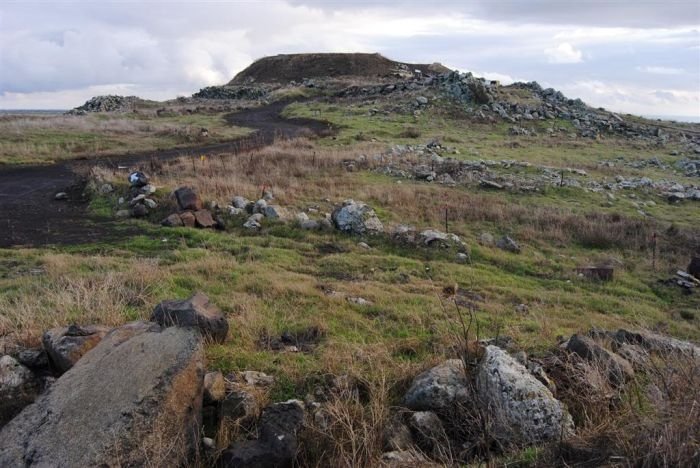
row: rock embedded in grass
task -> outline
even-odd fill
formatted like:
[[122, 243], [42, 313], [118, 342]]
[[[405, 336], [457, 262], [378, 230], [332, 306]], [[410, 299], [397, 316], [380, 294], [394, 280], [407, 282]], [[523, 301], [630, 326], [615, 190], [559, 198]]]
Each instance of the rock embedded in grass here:
[[547, 387], [538, 380], [521, 364], [500, 348], [493, 346], [487, 346], [476, 377], [479, 400], [487, 405], [488, 410], [492, 412], [493, 429], [498, 439], [527, 444], [534, 444], [556, 439], [573, 433], [573, 422], [564, 405], [555, 398]]
[[181, 210], [189, 210], [196, 211], [202, 209], [202, 202], [198, 195], [192, 188], [186, 187], [179, 187], [174, 193], [178, 205]]
[[466, 374], [463, 361], [459, 359], [450, 359], [439, 365], [427, 370], [416, 377], [404, 397], [404, 403], [408, 408], [418, 411], [442, 411], [459, 400], [468, 397]]
[[344, 201], [342, 206], [335, 209], [331, 216], [333, 222], [337, 229], [341, 231], [353, 234], [369, 234], [382, 232], [384, 228], [383, 225], [372, 208], [363, 202], [356, 202], [353, 200], [349, 199]]

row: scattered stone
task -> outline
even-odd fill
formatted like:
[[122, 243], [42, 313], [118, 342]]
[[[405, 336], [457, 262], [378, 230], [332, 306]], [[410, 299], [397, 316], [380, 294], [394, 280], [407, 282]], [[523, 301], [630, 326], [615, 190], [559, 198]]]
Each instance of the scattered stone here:
[[367, 243], [363, 242], [359, 242], [358, 244], [358, 248], [359, 247], [366, 250], [370, 250], [371, 248]]
[[158, 205], [157, 204], [154, 200], [147, 198], [143, 200], [144, 205], [148, 208], [150, 209], [154, 209], [157, 208]]
[[334, 210], [331, 217], [336, 227], [341, 231], [356, 234], [369, 234], [383, 232], [383, 226], [373, 209], [364, 203], [351, 200], [346, 200], [341, 207]]
[[284, 220], [290, 219], [290, 216], [287, 210], [277, 205], [266, 205], [262, 211], [263, 215], [267, 218], [279, 219]]
[[460, 238], [454, 234], [446, 233], [440, 231], [429, 229], [421, 232], [418, 236], [418, 241], [422, 244], [429, 247], [439, 247], [464, 246]]
[[138, 192], [141, 194], [148, 196], [156, 192], [156, 187], [150, 184], [148, 184], [139, 188]]
[[302, 403], [296, 400], [291, 400], [287, 402], [274, 404], [264, 410], [260, 420], [259, 439], [234, 442], [228, 449], [223, 452], [220, 461], [222, 468], [245, 467], [289, 467], [293, 466], [298, 446], [297, 434], [303, 424], [304, 416], [304, 408]]
[[62, 327], [51, 329], [44, 333], [42, 340], [42, 344], [48, 355], [49, 360], [54, 368], [61, 373], [66, 372], [78, 362], [85, 354], [96, 346], [110, 330], [110, 327], [100, 326], [85, 326], [71, 325], [68, 327]]
[[65, 192], [58, 192], [53, 199], [61, 201], [68, 200], [68, 194]]
[[488, 233], [489, 232], [485, 232], [481, 234], [480, 233], [479, 240], [478, 238], [480, 244], [484, 246], [492, 246], [495, 244], [495, 240], [492, 234]]
[[503, 236], [496, 244], [497, 247], [503, 250], [513, 253], [520, 253], [521, 249], [518, 243], [508, 236]]
[[182, 187], [175, 190], [174, 194], [178, 204], [180, 210], [187, 211], [185, 210], [197, 211], [202, 209], [202, 202], [198, 195], [192, 188], [186, 187]]
[[498, 438], [530, 444], [535, 444], [550, 440], [556, 440], [573, 433], [573, 421], [562, 403], [555, 399], [549, 389], [531, 375], [525, 367], [500, 348], [493, 346], [487, 346], [477, 377], [477, 390], [480, 397], [494, 413], [494, 428]]
[[202, 293], [197, 293], [190, 298], [183, 300], [166, 300], [156, 306], [151, 316], [150, 320], [166, 327], [176, 326], [181, 327], [193, 327], [197, 329], [205, 336], [219, 343], [223, 343], [228, 333], [229, 326], [226, 319], [215, 305], [210, 303], [208, 297]]
[[0, 428], [14, 417], [25, 407], [33, 402], [36, 398], [40, 390], [40, 384], [32, 372], [26, 367], [10, 356], [6, 355], [0, 358]]
[[115, 217], [118, 219], [125, 219], [130, 217], [131, 215], [131, 211], [129, 210], [121, 209], [123, 210], [119, 210], [115, 213]]
[[253, 209], [253, 213], [256, 214], [263, 214], [264, 216], [264, 211], [267, 206], [267, 201], [264, 199], [260, 199], [254, 204]]
[[[199, 440], [199, 417], [201, 410], [204, 352], [197, 334], [189, 330], [178, 328], [160, 329], [159, 325], [137, 322], [113, 330], [89, 353], [53, 384], [51, 390], [42, 395], [0, 431], [0, 466], [142, 466], [156, 464], [160, 466], [179, 466], [184, 464]], [[177, 441], [173, 445], [165, 441]]]
[[404, 403], [408, 408], [418, 411], [440, 411], [447, 408], [458, 400], [468, 396], [464, 363], [458, 359], [451, 359], [418, 375], [404, 397]]
[[428, 100], [426, 97], [422, 96], [418, 96], [415, 101], [419, 105], [427, 105], [429, 101]]
[[260, 387], [265, 387], [270, 386], [274, 384], [274, 377], [262, 372], [249, 370], [240, 373], [242, 380], [246, 382], [249, 385]]
[[480, 185], [485, 188], [492, 189], [496, 189], [500, 190], [504, 188], [504, 186], [494, 181], [483, 179], [480, 181]]

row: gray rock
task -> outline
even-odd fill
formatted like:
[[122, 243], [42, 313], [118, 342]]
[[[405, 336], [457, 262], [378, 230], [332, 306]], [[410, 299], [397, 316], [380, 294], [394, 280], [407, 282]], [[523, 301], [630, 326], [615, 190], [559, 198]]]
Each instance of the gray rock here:
[[131, 212], [132, 211], [123, 209], [124, 210], [118, 210], [115, 215], [116, 218], [119, 219], [125, 219], [130, 217], [131, 216]]
[[346, 200], [342, 206], [333, 211], [332, 216], [333, 222], [338, 229], [344, 232], [355, 234], [368, 234], [382, 232], [383, 226], [373, 209], [364, 203], [351, 200]]
[[261, 199], [254, 203], [253, 212], [255, 214], [263, 214], [264, 216], [264, 211], [267, 206], [267, 202], [265, 199]]
[[29, 349], [21, 350], [17, 355], [17, 359], [19, 363], [33, 370], [47, 370], [49, 367], [48, 355], [45, 349], [41, 348], [39, 349]]
[[9, 355], [0, 357], [0, 428], [14, 417], [25, 407], [33, 402], [37, 397], [40, 390], [40, 384], [38, 380], [30, 370]]
[[143, 200], [144, 205], [148, 208], [150, 209], [154, 209], [157, 208], [158, 205], [157, 204], [154, 200], [147, 198]]
[[613, 339], [618, 343], [638, 344], [643, 348], [649, 351], [664, 353], [678, 353], [697, 358], [700, 358], [700, 347], [690, 342], [677, 339], [649, 332], [636, 332], [620, 329], [613, 334]]
[[244, 210], [246, 206], [251, 202], [245, 198], [241, 196], [235, 196], [232, 201], [232, 203], [233, 207]]
[[306, 221], [300, 222], [300, 226], [302, 229], [309, 230], [319, 230], [321, 227], [321, 223], [320, 225], [319, 221], [313, 220], [308, 220]]
[[459, 400], [468, 396], [466, 375], [463, 362], [458, 359], [451, 359], [418, 375], [404, 397], [404, 403], [408, 408], [418, 411], [438, 411], [443, 410]]
[[479, 399], [493, 411], [495, 435], [499, 438], [513, 442], [535, 444], [569, 435], [573, 430], [573, 422], [562, 403], [555, 399], [549, 389], [531, 375], [525, 367], [500, 348], [493, 346], [487, 346], [477, 376], [477, 388]]
[[161, 329], [156, 324], [135, 322], [113, 330], [89, 353], [54, 383], [50, 391], [42, 395], [0, 431], [0, 466], [42, 466], [73, 467], [112, 466], [181, 466], [198, 441], [202, 394], [203, 366], [203, 352], [199, 337], [194, 331], [178, 328]]
[[228, 390], [225, 397], [221, 402], [221, 417], [236, 421], [250, 421], [257, 417], [260, 408], [257, 400], [253, 392], [241, 386], [236, 386]]
[[183, 300], [166, 300], [156, 306], [151, 316], [150, 320], [160, 324], [165, 327], [175, 326], [182, 327], [192, 327], [197, 329], [206, 337], [223, 344], [228, 333], [229, 325], [219, 308], [209, 302], [209, 298], [202, 293], [197, 293], [190, 298]]
[[454, 234], [441, 232], [436, 230], [429, 229], [421, 232], [418, 236], [419, 243], [431, 247], [439, 247], [462, 246], [463, 244], [459, 237]]
[[412, 414], [409, 419], [410, 426], [413, 430], [414, 440], [423, 452], [431, 454], [434, 458], [438, 458], [449, 453], [449, 440], [442, 423], [437, 414], [431, 411], [420, 411]]
[[427, 105], [429, 101], [428, 100], [426, 97], [422, 96], [418, 96], [415, 100], [418, 105]]
[[582, 358], [600, 367], [604, 374], [613, 385], [622, 385], [634, 375], [634, 371], [632, 365], [627, 361], [618, 355], [604, 348], [588, 337], [575, 334], [568, 341], [566, 348], [568, 351], [576, 354]]
[[284, 220], [290, 219], [290, 215], [287, 210], [277, 205], [268, 205], [264, 207], [262, 213], [267, 218], [279, 219]]
[[298, 447], [297, 434], [303, 423], [305, 411], [302, 402], [291, 400], [287, 402], [274, 404], [264, 410], [260, 420], [260, 435], [258, 439], [234, 442], [228, 449], [223, 452], [220, 461], [222, 468], [245, 467], [293, 467]]
[[47, 331], [42, 337], [42, 344], [48, 355], [49, 360], [55, 369], [61, 373], [68, 371], [82, 356], [95, 347], [110, 330], [110, 327], [100, 326], [84, 326], [70, 325], [72, 326], [55, 328]]
[[465, 264], [469, 262], [469, 255], [466, 255], [468, 254], [462, 252], [458, 252], [455, 257], [456, 262], [461, 264]]
[[136, 171], [129, 174], [128, 179], [129, 184], [133, 187], [143, 187], [149, 183], [149, 179], [147, 175], [142, 172]]
[[403, 414], [398, 413], [391, 416], [386, 426], [383, 428], [382, 435], [383, 446], [385, 451], [399, 451], [411, 449], [414, 443], [412, 434], [410, 429], [404, 421]]
[[496, 244], [497, 247], [503, 250], [514, 253], [520, 253], [521, 249], [518, 243], [508, 236], [504, 236], [498, 240]]
[[64, 200], [68, 200], [68, 194], [65, 192], [59, 192], [55, 194], [54, 199], [57, 200], [61, 201]]

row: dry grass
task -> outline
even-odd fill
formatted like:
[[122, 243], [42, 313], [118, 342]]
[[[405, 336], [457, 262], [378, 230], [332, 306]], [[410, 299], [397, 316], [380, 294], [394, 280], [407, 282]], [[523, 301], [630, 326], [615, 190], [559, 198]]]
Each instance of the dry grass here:
[[[73, 323], [90, 324], [120, 325], [130, 318], [146, 318], [149, 310], [146, 306], [152, 304], [152, 294], [163, 278], [157, 260], [143, 260], [130, 266], [129, 271], [119, 271], [120, 266], [102, 256], [85, 259], [63, 254], [49, 254], [44, 257], [45, 275], [38, 281], [31, 277], [21, 278], [27, 291], [19, 297], [9, 294], [0, 295], [0, 336], [11, 337], [27, 345], [37, 345], [44, 330]], [[75, 274], [85, 264], [91, 265], [92, 273], [87, 275]], [[130, 312], [134, 313], [134, 317], [129, 317]]]

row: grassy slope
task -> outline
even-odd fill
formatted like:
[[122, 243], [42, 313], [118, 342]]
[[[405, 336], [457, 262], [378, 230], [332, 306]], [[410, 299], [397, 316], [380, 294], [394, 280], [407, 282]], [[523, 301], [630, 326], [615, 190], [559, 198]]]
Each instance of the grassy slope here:
[[[72, 321], [117, 323], [147, 317], [157, 301], [204, 291], [224, 310], [232, 324], [230, 342], [208, 348], [211, 366], [222, 370], [253, 369], [274, 373], [279, 379], [272, 396], [275, 400], [304, 394], [316, 374], [354, 372], [369, 376], [381, 374], [395, 384], [439, 356], [450, 354], [458, 324], [454, 308], [442, 295], [443, 288], [454, 284], [484, 299], [475, 303], [482, 336], [509, 335], [531, 352], [552, 346], [557, 336], [592, 327], [642, 326], [660, 329], [681, 337], [699, 339], [698, 318], [689, 321], [679, 317], [680, 310], [698, 311], [698, 299], [657, 283], [673, 269], [684, 266], [685, 253], [669, 253], [654, 273], [648, 252], [617, 246], [590, 249], [569, 232], [557, 233], [528, 223], [528, 209], [557, 210], [575, 217], [598, 211], [635, 216], [628, 199], [607, 207], [602, 196], [570, 189], [552, 189], [542, 194], [514, 195], [461, 187], [450, 188], [413, 181], [401, 181], [367, 172], [345, 173], [334, 168], [294, 173], [282, 169], [277, 184], [280, 204], [301, 209], [315, 204], [328, 211], [332, 205], [323, 201], [354, 197], [371, 202], [386, 223], [410, 222], [420, 227], [441, 227], [441, 201], [446, 197], [455, 203], [450, 229], [463, 237], [471, 247], [472, 265], [454, 263], [454, 252], [401, 247], [384, 237], [366, 239], [373, 248], [367, 251], [357, 246], [358, 239], [335, 233], [309, 232], [288, 225], [267, 223], [264, 233], [251, 234], [241, 229], [242, 219], [232, 220], [227, 233], [161, 228], [143, 221], [131, 221], [143, 229], [143, 235], [117, 244], [1, 251], [0, 262], [0, 334], [15, 334], [29, 343], [36, 343], [44, 328]], [[438, 135], [466, 156], [475, 144], [481, 157], [526, 159], [556, 165], [590, 161], [633, 149], [625, 141], [564, 142], [552, 150], [545, 136], [530, 140], [525, 147], [509, 149], [501, 128], [472, 127], [460, 121], [395, 116], [378, 119], [366, 116], [365, 109], [322, 108], [314, 104], [289, 108], [290, 114], [326, 118], [344, 126], [338, 138], [319, 141], [299, 154], [322, 158], [337, 145], [362, 152], [368, 149], [355, 141], [360, 132], [381, 142], [419, 143]], [[167, 188], [185, 182], [200, 186], [206, 198], [224, 202], [238, 192], [254, 198], [254, 191], [272, 177], [268, 170], [233, 170], [215, 191], [208, 192], [206, 169], [192, 175], [188, 163], [156, 178], [163, 203], [167, 203]], [[315, 352], [282, 354], [260, 348], [257, 342], [261, 334], [276, 335], [315, 326], [326, 332]], [[580, 279], [572, 273], [575, 266], [611, 258], [621, 263], [614, 282], [604, 285]], [[518, 256], [475, 242], [483, 231], [512, 234], [524, 244], [524, 252]], [[688, 224], [699, 215], [697, 204], [658, 206], [655, 211], [663, 223]], [[455, 205], [474, 203], [492, 208], [493, 219], [480, 219]], [[109, 215], [118, 194], [92, 202], [96, 213]], [[408, 124], [418, 128], [422, 137], [411, 139], [398, 136]], [[350, 304], [345, 296], [361, 296], [375, 303], [369, 307]], [[642, 149], [639, 158], [658, 154], [658, 150]], [[518, 304], [527, 304], [528, 312], [517, 311]]]

